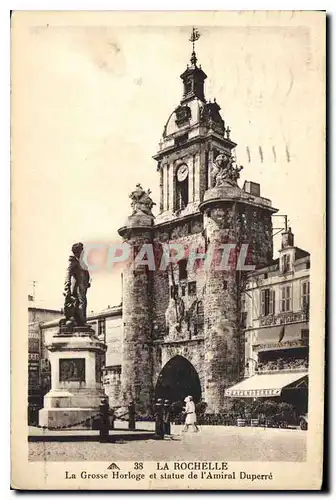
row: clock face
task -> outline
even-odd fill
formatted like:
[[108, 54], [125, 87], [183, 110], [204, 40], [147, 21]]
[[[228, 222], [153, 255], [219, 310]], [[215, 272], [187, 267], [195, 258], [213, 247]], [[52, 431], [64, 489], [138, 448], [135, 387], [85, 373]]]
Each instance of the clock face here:
[[186, 164], [182, 164], [178, 169], [177, 174], [177, 178], [179, 182], [181, 182], [185, 180], [188, 175], [188, 167]]

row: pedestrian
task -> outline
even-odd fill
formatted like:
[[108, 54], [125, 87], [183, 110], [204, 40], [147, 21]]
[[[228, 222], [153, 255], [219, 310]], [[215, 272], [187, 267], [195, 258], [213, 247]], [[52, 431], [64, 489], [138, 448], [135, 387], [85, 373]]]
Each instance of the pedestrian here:
[[199, 432], [199, 429], [196, 423], [196, 417], [195, 404], [194, 404], [192, 396], [187, 396], [184, 401], [185, 401], [186, 405], [184, 411], [186, 415], [185, 424], [183, 430], [182, 428], [182, 432], [186, 432], [187, 431], [189, 426], [193, 426], [194, 430], [194, 432]]

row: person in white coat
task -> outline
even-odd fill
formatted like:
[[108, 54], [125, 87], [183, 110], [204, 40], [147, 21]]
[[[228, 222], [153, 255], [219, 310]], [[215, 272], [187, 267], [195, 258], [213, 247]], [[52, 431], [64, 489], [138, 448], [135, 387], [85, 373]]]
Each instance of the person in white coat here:
[[192, 396], [187, 396], [184, 401], [185, 401], [186, 405], [184, 411], [186, 415], [186, 418], [184, 427], [182, 431], [182, 432], [186, 432], [187, 431], [189, 426], [193, 426], [194, 430], [194, 432], [198, 432], [200, 430], [199, 429], [196, 422], [196, 417], [195, 404], [194, 404]]

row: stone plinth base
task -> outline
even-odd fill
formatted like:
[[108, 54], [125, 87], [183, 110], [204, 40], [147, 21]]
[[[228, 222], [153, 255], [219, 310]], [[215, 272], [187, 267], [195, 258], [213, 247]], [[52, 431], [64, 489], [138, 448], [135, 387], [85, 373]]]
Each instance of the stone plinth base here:
[[49, 391], [44, 397], [44, 408], [53, 409], [76, 408], [98, 408], [102, 399], [105, 395], [105, 392], [101, 389], [71, 388], [73, 389], [55, 390]]
[[[44, 397], [44, 408], [39, 411], [39, 425], [48, 427], [61, 428], [70, 428], [74, 425], [79, 424], [90, 417], [99, 414], [99, 408], [101, 401], [105, 396], [102, 383], [102, 367], [104, 363], [104, 353], [107, 346], [97, 338], [94, 331], [88, 326], [76, 327], [71, 329], [61, 326], [59, 334], [53, 336], [47, 346], [49, 353], [49, 359], [51, 366], [51, 389]], [[92, 427], [92, 420], [81, 424], [85, 428]]]
[[97, 415], [98, 419], [99, 410], [90, 408], [44, 408], [39, 411], [39, 426], [51, 428], [63, 429], [65, 428], [92, 429], [92, 423]]

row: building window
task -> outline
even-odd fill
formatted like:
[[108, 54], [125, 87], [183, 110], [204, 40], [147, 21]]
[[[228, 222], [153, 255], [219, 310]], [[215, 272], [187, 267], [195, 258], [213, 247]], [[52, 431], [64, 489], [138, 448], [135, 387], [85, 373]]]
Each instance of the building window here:
[[191, 111], [189, 107], [187, 106], [179, 106], [176, 110], [176, 123], [179, 127], [180, 126], [184, 124], [187, 123], [191, 116]]
[[241, 327], [242, 329], [246, 329], [247, 325], [247, 312], [242, 312], [241, 315]]
[[185, 296], [186, 294], [186, 285], [182, 285], [181, 288], [181, 296]]
[[196, 282], [194, 281], [192, 281], [188, 283], [188, 295], [196, 295]]
[[301, 284], [301, 306], [302, 310], [307, 311], [309, 310], [310, 287], [310, 282], [308, 281], [303, 281]]
[[286, 312], [291, 311], [291, 286], [283, 286], [281, 289], [281, 312]]
[[188, 275], [187, 270], [187, 260], [181, 260], [178, 262], [179, 270], [179, 280], [187, 280]]
[[189, 188], [188, 183], [189, 185], [188, 177], [181, 182], [177, 182], [176, 191], [176, 210], [181, 210], [185, 208], [188, 204], [189, 200]]
[[106, 329], [106, 322], [105, 317], [104, 319], [100, 319], [98, 322], [98, 337], [103, 336], [105, 339]]
[[241, 311], [245, 311], [246, 309], [246, 297], [244, 291], [241, 296]]
[[261, 316], [264, 316], [273, 315], [275, 311], [275, 291], [270, 289], [265, 289], [261, 290]]
[[177, 136], [174, 140], [174, 144], [175, 146], [179, 146], [187, 142], [189, 137], [189, 134], [187, 133]]
[[203, 327], [204, 317], [204, 309], [202, 300], [197, 302], [196, 311], [196, 317], [194, 323], [194, 329], [193, 333], [195, 336], [201, 333]]
[[185, 95], [186, 95], [192, 92], [192, 80], [186, 80], [184, 85], [185, 87]]
[[289, 272], [291, 270], [290, 263], [290, 254], [284, 254], [282, 258], [282, 272], [285, 273]]

